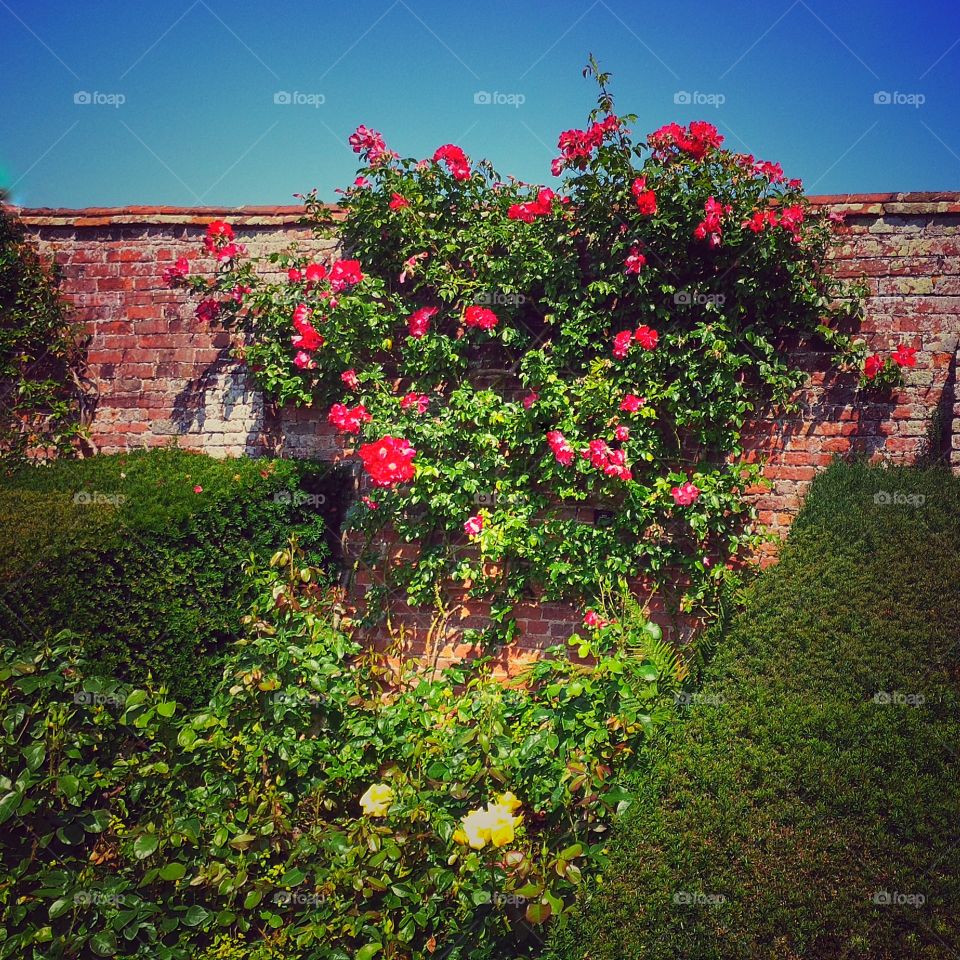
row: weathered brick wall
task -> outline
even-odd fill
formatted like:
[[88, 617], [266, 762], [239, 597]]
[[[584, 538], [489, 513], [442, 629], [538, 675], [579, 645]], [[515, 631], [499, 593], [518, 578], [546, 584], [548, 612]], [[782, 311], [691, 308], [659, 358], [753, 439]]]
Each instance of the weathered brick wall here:
[[[193, 208], [130, 208], [18, 211], [31, 233], [62, 268], [64, 291], [90, 332], [88, 375], [100, 391], [91, 436], [99, 451], [112, 452], [165, 444], [176, 438], [181, 446], [218, 455], [275, 455], [338, 458], [343, 450], [319, 411], [276, 410], [251, 388], [241, 367], [229, 357], [229, 336], [197, 322], [185, 296], [164, 286], [160, 273], [179, 256], [188, 256], [196, 270], [211, 267], [196, 258], [208, 222], [226, 218], [253, 255], [281, 249], [294, 242], [319, 256], [329, 255], [331, 242], [318, 241], [300, 221], [301, 207]], [[824, 373], [823, 358], [805, 357], [811, 369], [810, 385], [801, 395], [802, 412], [773, 422], [757, 423], [749, 437], [750, 456], [765, 458], [772, 489], [756, 493], [762, 520], [782, 534], [788, 527], [813, 476], [836, 455], [860, 453], [892, 462], [911, 462], [925, 449], [935, 422], [939, 422], [935, 442], [946, 446], [955, 468], [960, 470], [960, 408], [955, 389], [957, 344], [960, 333], [960, 193], [824, 196], [815, 202], [845, 215], [845, 243], [835, 261], [841, 276], [866, 276], [870, 290], [862, 332], [873, 347], [885, 350], [901, 341], [918, 348], [916, 369], [907, 371], [905, 385], [885, 404], [857, 397], [849, 378]], [[564, 605], [532, 605], [519, 616], [520, 647], [531, 650], [566, 636], [578, 614]], [[454, 627], [483, 626], [486, 608], [473, 603], [453, 614]], [[418, 616], [401, 616], [396, 619], [417, 629], [421, 648], [425, 622]], [[435, 653], [442, 662], [465, 651], [446, 642]]]

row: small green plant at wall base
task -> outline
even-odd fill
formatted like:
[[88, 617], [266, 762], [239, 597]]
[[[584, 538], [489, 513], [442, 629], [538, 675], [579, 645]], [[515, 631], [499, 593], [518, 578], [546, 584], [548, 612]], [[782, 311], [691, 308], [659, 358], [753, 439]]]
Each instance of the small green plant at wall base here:
[[672, 713], [686, 668], [631, 601], [597, 614], [606, 624], [552, 650], [512, 684], [498, 681], [482, 659], [427, 678], [412, 665], [398, 668], [336, 626], [342, 599], [293, 542], [265, 563], [247, 567], [253, 597], [244, 636], [226, 662], [222, 682], [207, 705], [185, 709], [174, 688], [124, 685], [94, 676], [66, 632], [40, 648], [8, 645], [0, 655], [0, 740], [5, 760], [0, 782], [0, 959], [119, 957], [143, 960], [426, 958], [485, 960], [534, 955], [543, 943], [546, 923], [563, 920], [577, 892], [608, 861], [607, 833], [612, 819], [632, 802], [618, 774], [631, 765], [650, 730]]
[[[414, 603], [431, 603], [437, 584], [453, 582], [476, 596], [494, 597], [507, 620], [511, 603], [532, 597], [590, 602], [624, 576], [645, 599], [659, 592], [670, 607], [709, 619], [736, 565], [755, 544], [757, 532], [743, 495], [760, 470], [742, 459], [741, 430], [772, 405], [788, 406], [807, 375], [795, 360], [797, 344], [813, 343], [853, 374], [863, 357], [846, 332], [858, 312], [860, 291], [832, 277], [825, 266], [835, 225], [809, 205], [799, 181], [787, 179], [779, 165], [729, 150], [711, 123], [669, 124], [637, 141], [629, 131], [636, 118], [615, 114], [606, 76], [590, 61], [601, 94], [585, 128], [561, 133], [550, 188], [502, 177], [485, 159], [475, 162], [450, 143], [423, 159], [400, 159], [378, 132], [360, 126], [349, 141], [365, 164], [343, 196], [344, 219], [335, 226], [346, 253], [332, 264], [314, 263], [292, 252], [270, 258], [287, 273], [284, 282], [266, 282], [224, 221], [212, 222], [204, 246], [216, 263], [214, 278], [192, 275], [186, 259], [167, 270], [168, 280], [202, 293], [197, 323], [219, 323], [238, 332], [238, 348], [259, 385], [280, 402], [316, 405], [355, 447], [369, 484], [348, 523], [372, 540], [383, 533], [418, 547], [417, 561], [385, 570], [391, 588], [403, 588]], [[305, 211], [321, 230], [330, 224], [330, 212], [311, 193]]]

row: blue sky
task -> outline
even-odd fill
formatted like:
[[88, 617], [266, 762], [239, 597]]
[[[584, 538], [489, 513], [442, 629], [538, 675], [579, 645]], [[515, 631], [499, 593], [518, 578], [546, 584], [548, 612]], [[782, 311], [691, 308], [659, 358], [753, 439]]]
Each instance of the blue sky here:
[[618, 110], [640, 115], [634, 131], [641, 135], [671, 120], [709, 119], [736, 148], [779, 162], [813, 193], [960, 190], [960, 5], [953, 0], [725, 0], [535, 2], [500, 0], [471, 4], [433, 0], [354, 0], [350, 3], [175, 0], [163, 3], [0, 0], [0, 78], [5, 94], [0, 123], [0, 179], [18, 203], [33, 206], [152, 204], [217, 205], [290, 203], [294, 194], [316, 187], [325, 200], [353, 179], [356, 161], [345, 139], [360, 122], [375, 127], [401, 155], [425, 156], [442, 143], [457, 142], [474, 158], [488, 156], [502, 173], [546, 183], [560, 130], [582, 125], [596, 91], [579, 73], [591, 51], [612, 74]]

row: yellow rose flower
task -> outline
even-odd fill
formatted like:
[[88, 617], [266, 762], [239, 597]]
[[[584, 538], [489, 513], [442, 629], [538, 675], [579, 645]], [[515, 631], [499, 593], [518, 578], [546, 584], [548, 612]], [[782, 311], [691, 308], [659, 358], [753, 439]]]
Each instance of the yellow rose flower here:
[[511, 792], [500, 796], [497, 801], [467, 814], [463, 819], [459, 828], [454, 832], [453, 839], [459, 844], [467, 844], [474, 849], [482, 849], [489, 843], [498, 848], [513, 842], [516, 828], [523, 818], [515, 816], [513, 811], [520, 806], [520, 802]]
[[360, 804], [365, 815], [372, 817], [385, 817], [394, 799], [394, 792], [388, 784], [372, 784], [360, 799]]
[[455, 833], [455, 839], [462, 843], [466, 842], [474, 849], [482, 849], [490, 839], [490, 819], [488, 811], [483, 808], [469, 812], [463, 819], [460, 827]]
[[487, 810], [489, 826], [489, 839], [495, 847], [502, 847], [512, 842], [514, 838], [517, 819], [513, 816], [509, 807], [501, 804], [490, 804]]

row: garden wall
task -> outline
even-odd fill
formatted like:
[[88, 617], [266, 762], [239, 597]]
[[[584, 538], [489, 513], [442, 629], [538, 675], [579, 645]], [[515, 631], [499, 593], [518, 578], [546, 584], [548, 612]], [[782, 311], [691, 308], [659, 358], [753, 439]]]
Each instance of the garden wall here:
[[[253, 255], [279, 250], [294, 242], [323, 256], [334, 243], [318, 240], [299, 221], [303, 208], [297, 207], [192, 208], [138, 207], [72, 210], [28, 209], [17, 211], [32, 235], [62, 268], [63, 289], [90, 334], [87, 375], [97, 395], [91, 439], [102, 453], [171, 443], [217, 455], [275, 455], [336, 460], [344, 454], [322, 411], [276, 409], [249, 386], [242, 367], [229, 357], [230, 335], [197, 322], [183, 292], [168, 289], [161, 280], [162, 270], [180, 256], [195, 259], [207, 222], [226, 218]], [[755, 495], [762, 519], [778, 533], [785, 533], [813, 476], [837, 454], [861, 453], [893, 462], [911, 462], [924, 453], [941, 451], [960, 472], [960, 408], [955, 389], [960, 312], [960, 193], [915, 193], [819, 197], [815, 203], [845, 216], [845, 243], [835, 259], [835, 270], [847, 277], [866, 276], [870, 291], [862, 333], [879, 350], [903, 342], [918, 348], [916, 369], [906, 370], [906, 383], [887, 403], [868, 402], [856, 396], [851, 378], [821, 372], [827, 365], [813, 356], [803, 358], [813, 373], [799, 414], [756, 424], [748, 436], [750, 456], [767, 458], [766, 474], [774, 486]], [[568, 634], [574, 613], [561, 605], [532, 607], [520, 620], [522, 646], [533, 648]], [[477, 605], [462, 612], [464, 626], [482, 625], [485, 610]], [[443, 649], [442, 661], [460, 651]]]

